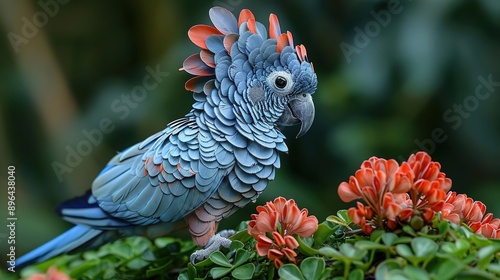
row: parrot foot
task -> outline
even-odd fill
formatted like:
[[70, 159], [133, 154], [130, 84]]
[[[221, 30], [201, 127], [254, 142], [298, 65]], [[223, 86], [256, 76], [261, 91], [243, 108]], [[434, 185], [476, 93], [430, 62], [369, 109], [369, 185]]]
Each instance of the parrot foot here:
[[211, 237], [207, 244], [203, 249], [197, 250], [191, 254], [190, 258], [190, 262], [194, 265], [196, 260], [203, 260], [209, 257], [212, 252], [218, 251], [221, 247], [228, 248], [230, 247], [232, 241], [228, 238], [235, 234], [235, 230], [224, 230]]

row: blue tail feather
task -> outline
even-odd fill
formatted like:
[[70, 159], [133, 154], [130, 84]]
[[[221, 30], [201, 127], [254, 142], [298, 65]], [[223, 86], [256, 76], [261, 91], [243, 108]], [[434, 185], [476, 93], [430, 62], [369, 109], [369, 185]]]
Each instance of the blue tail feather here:
[[48, 242], [43, 245], [24, 255], [16, 260], [16, 267], [23, 267], [30, 264], [47, 260], [58, 255], [70, 252], [94, 239], [102, 233], [102, 230], [94, 229], [88, 226], [82, 225], [77, 225], [72, 228]]

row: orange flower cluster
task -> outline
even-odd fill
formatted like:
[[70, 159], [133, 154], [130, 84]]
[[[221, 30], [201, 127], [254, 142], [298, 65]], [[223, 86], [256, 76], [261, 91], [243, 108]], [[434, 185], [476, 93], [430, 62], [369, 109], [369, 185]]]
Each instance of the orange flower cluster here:
[[492, 212], [485, 215], [486, 207], [481, 201], [475, 201], [464, 194], [457, 194], [454, 192], [449, 192], [445, 200], [445, 204], [442, 211], [442, 217], [454, 223], [459, 224], [463, 222], [469, 226], [475, 233], [480, 234], [488, 238], [500, 238], [500, 219], [493, 217]]
[[349, 202], [355, 199], [362, 199], [367, 205], [358, 202], [357, 207], [349, 208], [348, 213], [354, 223], [359, 225], [366, 234], [370, 234], [375, 228], [389, 229], [394, 230], [401, 223], [410, 223], [413, 217], [417, 216], [420, 221], [427, 223], [431, 221], [433, 217], [445, 207], [446, 194], [451, 187], [451, 181], [444, 173], [440, 171], [441, 167], [438, 162], [433, 162], [428, 154], [423, 151], [410, 156], [408, 160], [400, 165], [393, 159], [389, 160], [373, 157], [363, 162], [360, 169], [350, 178], [349, 182], [342, 182], [338, 188], [338, 193], [343, 202]]
[[360, 226], [364, 233], [369, 234], [376, 228], [393, 230], [400, 224], [409, 224], [416, 227], [421, 227], [425, 223], [430, 223], [436, 213], [441, 213], [441, 217], [456, 224], [465, 223], [476, 233], [489, 238], [500, 238], [500, 219], [494, 218], [491, 213], [485, 214], [487, 208], [481, 201], [475, 201], [464, 194], [459, 194], [449, 191], [452, 184], [451, 180], [444, 173], [440, 171], [441, 167], [438, 162], [433, 162], [428, 154], [424, 152], [419, 152], [410, 156], [408, 160], [400, 165], [394, 160], [389, 160], [373, 157], [363, 162], [360, 169], [356, 171], [355, 175], [350, 177], [349, 182], [342, 182], [338, 188], [338, 194], [345, 203], [357, 199], [362, 199], [367, 205], [357, 201], [357, 206], [348, 209], [348, 215], [354, 223]]
[[261, 256], [267, 256], [270, 260], [274, 262], [275, 267], [278, 268], [283, 264], [284, 257], [293, 263], [297, 264], [295, 249], [299, 246], [298, 242], [293, 235], [297, 235], [303, 237], [310, 237], [315, 233], [318, 227], [318, 219], [314, 216], [308, 216], [308, 210], [304, 208], [300, 210], [293, 199], [287, 200], [282, 197], [278, 197], [272, 202], [268, 202], [263, 206], [257, 206], [258, 214], [252, 214], [247, 231], [251, 235], [257, 240], [256, 251]]
[[37, 273], [33, 274], [27, 278], [24, 279], [28, 280], [69, 280], [71, 279], [68, 275], [63, 272], [59, 271], [55, 266], [52, 266], [48, 269], [47, 274]]
[[341, 199], [345, 202], [349, 202], [355, 199], [362, 199], [367, 205], [358, 202], [356, 207], [348, 209], [348, 214], [354, 223], [359, 225], [366, 234], [370, 234], [376, 225], [382, 228], [386, 225], [390, 228], [394, 228], [397, 224], [396, 219], [403, 209], [401, 203], [404, 199], [403, 195], [407, 193], [411, 187], [411, 183], [408, 174], [411, 170], [408, 165], [399, 166], [395, 160], [388, 160], [371, 157], [370, 159], [363, 162], [360, 169], [356, 171], [355, 175], [350, 177], [349, 182], [342, 182], [338, 188], [338, 193]]

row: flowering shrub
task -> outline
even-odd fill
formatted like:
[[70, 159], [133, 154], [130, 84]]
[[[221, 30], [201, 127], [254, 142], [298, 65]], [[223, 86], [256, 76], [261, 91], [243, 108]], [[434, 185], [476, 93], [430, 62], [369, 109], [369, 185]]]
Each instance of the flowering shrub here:
[[[181, 279], [295, 279], [303, 280], [342, 279], [500, 279], [500, 220], [487, 212], [484, 204], [465, 195], [450, 191], [453, 182], [441, 170], [441, 164], [433, 161], [427, 153], [419, 152], [409, 157], [407, 161], [400, 164], [394, 160], [374, 157], [364, 161], [348, 182], [340, 183], [337, 190], [341, 199], [347, 203], [356, 200], [356, 206], [327, 217], [325, 222], [319, 223], [315, 216], [309, 216], [307, 209], [300, 209], [293, 199], [277, 198], [257, 207], [249, 222], [242, 222], [232, 240], [230, 248], [214, 252], [207, 259], [195, 264], [189, 263], [189, 256], [196, 248], [193, 242], [167, 237], [158, 238], [152, 242], [141, 237], [132, 237], [102, 246], [99, 250], [85, 252], [81, 254], [61, 256], [23, 270], [21, 276], [27, 279], [112, 279], [120, 278]], [[17, 279], [5, 274], [0, 272], [0, 279]], [[46, 275], [36, 274], [50, 269]], [[57, 275], [64, 278], [54, 278], [50, 275]]]
[[450, 192], [452, 182], [441, 170], [440, 163], [432, 161], [430, 156], [423, 151], [410, 156], [408, 160], [400, 165], [394, 160], [389, 160], [373, 157], [363, 162], [359, 170], [350, 178], [349, 182], [342, 182], [338, 188], [338, 193], [343, 202], [349, 202], [355, 199], [362, 199], [367, 205], [358, 202], [356, 207], [348, 209], [349, 218], [362, 229], [365, 234], [370, 234], [375, 228], [393, 230], [408, 223], [414, 230], [419, 230], [426, 224], [430, 224], [437, 213], [444, 219], [457, 224], [464, 222], [475, 232], [489, 238], [496, 238], [500, 223], [500, 219], [494, 219], [491, 213], [485, 214], [486, 207], [482, 202], [474, 201], [463, 194], [458, 195], [454, 192]]
[[286, 256], [289, 261], [297, 264], [296, 258], [297, 254], [294, 250], [299, 246], [298, 242], [293, 235], [297, 235], [303, 237], [310, 237], [315, 233], [318, 227], [318, 219], [314, 216], [307, 216], [308, 212], [307, 209], [300, 210], [293, 199], [287, 200], [282, 197], [278, 197], [272, 202], [267, 202], [266, 205], [257, 207], [258, 214], [251, 215], [252, 220], [248, 223], [248, 233], [254, 237], [257, 241], [256, 249], [259, 256], [266, 256], [273, 261], [276, 268], [279, 268], [283, 263], [282, 258]]

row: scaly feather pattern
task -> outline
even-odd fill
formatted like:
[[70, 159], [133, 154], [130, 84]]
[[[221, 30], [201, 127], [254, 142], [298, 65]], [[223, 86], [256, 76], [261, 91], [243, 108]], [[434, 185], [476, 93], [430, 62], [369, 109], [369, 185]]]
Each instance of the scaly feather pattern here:
[[[143, 141], [117, 154], [100, 173], [92, 184], [91, 192], [62, 204], [58, 211], [64, 219], [78, 226], [22, 258], [20, 265], [43, 260], [67, 251], [72, 251], [86, 244], [95, 245], [109, 240], [114, 236], [141, 234], [153, 237], [165, 234], [182, 225], [187, 224], [195, 242], [203, 247], [215, 233], [220, 220], [230, 215], [258, 197], [275, 177], [275, 170], [280, 167], [279, 152], [288, 152], [285, 140], [277, 125], [293, 125], [301, 123], [301, 134], [308, 130], [314, 117], [314, 108], [311, 96], [316, 89], [317, 79], [303, 46], [294, 47], [291, 32], [282, 33], [277, 17], [271, 13], [269, 20], [269, 36], [264, 25], [256, 20], [252, 12], [245, 10], [241, 11], [238, 19], [229, 11], [220, 7], [210, 9], [209, 16], [214, 26], [195, 25], [188, 32], [189, 40], [202, 49], [185, 60], [181, 69], [194, 76], [186, 82], [185, 88], [192, 92], [195, 101], [190, 112], [182, 118], [168, 124], [166, 128]], [[53, 244], [64, 242], [58, 250]]]

